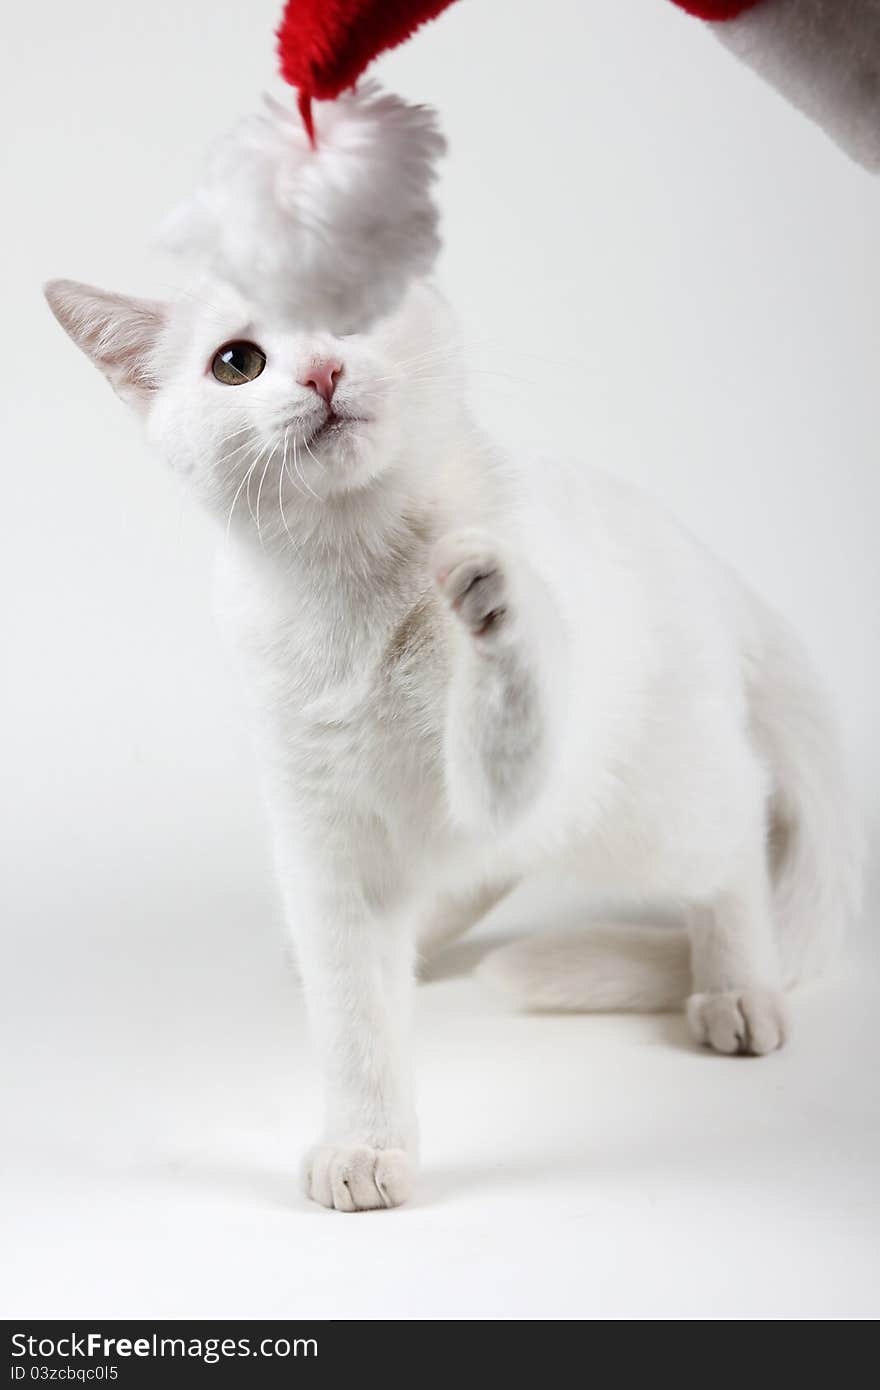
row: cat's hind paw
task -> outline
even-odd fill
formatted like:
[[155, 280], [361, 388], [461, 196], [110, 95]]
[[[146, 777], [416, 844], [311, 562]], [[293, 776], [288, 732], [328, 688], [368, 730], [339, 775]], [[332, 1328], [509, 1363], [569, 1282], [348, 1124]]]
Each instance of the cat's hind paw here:
[[412, 1190], [415, 1174], [415, 1165], [411, 1157], [402, 1149], [376, 1149], [364, 1146], [320, 1145], [312, 1149], [306, 1158], [303, 1169], [303, 1184], [307, 1196], [326, 1207], [340, 1211], [349, 1212], [397, 1207], [407, 1200]]
[[788, 1033], [788, 1010], [783, 996], [776, 991], [764, 989], [695, 994], [687, 1000], [686, 1011], [690, 1031], [696, 1041], [723, 1054], [765, 1055], [781, 1047]]

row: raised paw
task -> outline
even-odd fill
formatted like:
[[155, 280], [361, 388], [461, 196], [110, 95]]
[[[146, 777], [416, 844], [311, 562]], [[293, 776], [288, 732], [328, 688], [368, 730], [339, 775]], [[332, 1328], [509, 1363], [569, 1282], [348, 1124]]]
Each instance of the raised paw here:
[[779, 1048], [786, 1039], [788, 1028], [787, 1008], [783, 996], [773, 990], [754, 989], [721, 993], [693, 994], [687, 1002], [686, 1011], [690, 1030], [696, 1041], [725, 1054], [765, 1055]]
[[508, 589], [500, 559], [491, 537], [478, 529], [467, 529], [444, 536], [435, 545], [431, 555], [430, 564], [432, 576], [441, 594], [464, 627], [477, 637], [484, 637], [497, 631], [508, 613], [509, 607]]
[[406, 1201], [412, 1189], [415, 1173], [415, 1165], [409, 1155], [402, 1149], [376, 1149], [364, 1146], [324, 1145], [315, 1147], [308, 1155], [304, 1165], [303, 1179], [306, 1195], [327, 1208], [348, 1212], [397, 1207]]

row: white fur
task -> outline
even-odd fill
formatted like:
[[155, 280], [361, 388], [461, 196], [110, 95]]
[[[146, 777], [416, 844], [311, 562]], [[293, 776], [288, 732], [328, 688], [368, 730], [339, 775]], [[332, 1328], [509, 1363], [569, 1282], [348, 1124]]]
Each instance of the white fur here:
[[[477, 432], [462, 401], [453, 328], [437, 294], [420, 285], [370, 333], [345, 340], [297, 328], [216, 282], [160, 312], [158, 333], [144, 332], [141, 368], [132, 373], [129, 329], [156, 323], [156, 312], [65, 283], [48, 294], [66, 326], [107, 372], [132, 384], [155, 444], [221, 522], [219, 609], [247, 673], [278, 867], [326, 1082], [327, 1128], [305, 1169], [308, 1192], [342, 1211], [395, 1204], [409, 1193], [418, 1143], [408, 1047], [414, 974], [421, 943], [449, 938], [522, 876], [549, 866], [578, 873], [597, 895], [666, 901], [680, 909], [687, 932], [660, 931], [652, 945], [636, 930], [509, 948], [486, 968], [528, 1007], [689, 1007], [695, 1037], [721, 1051], [767, 1052], [784, 1038], [781, 990], [821, 962], [857, 902], [858, 835], [831, 722], [807, 662], [785, 627], [735, 576], [643, 498], [580, 461], [500, 457]], [[245, 329], [267, 352], [266, 371], [249, 385], [221, 386], [209, 372], [213, 351]], [[345, 364], [333, 404], [342, 418], [363, 420], [318, 437], [328, 407], [296, 379], [313, 356], [330, 353]], [[127, 324], [124, 361], [115, 363], [110, 320]]]
[[332, 102], [316, 102], [313, 109], [317, 144], [312, 148], [291, 97], [285, 104], [267, 97], [264, 111], [244, 119], [214, 144], [201, 185], [165, 222], [164, 245], [194, 259], [200, 268], [242, 289], [277, 316], [346, 333], [364, 329], [399, 303], [411, 278], [428, 274], [439, 250], [438, 213], [430, 195], [438, 159], [446, 147], [431, 110], [380, 92], [375, 84], [367, 83]]
[[732, 20], [714, 23], [710, 26], [729, 49], [773, 85], [799, 109], [816, 122], [850, 155], [873, 172], [880, 170], [880, 3], [876, 0], [763, 0]]

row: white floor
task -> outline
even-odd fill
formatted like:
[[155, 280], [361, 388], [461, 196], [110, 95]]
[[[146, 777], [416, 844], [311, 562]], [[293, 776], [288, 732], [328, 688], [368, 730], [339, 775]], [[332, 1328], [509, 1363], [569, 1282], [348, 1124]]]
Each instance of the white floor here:
[[34, 918], [15, 936], [3, 1020], [13, 1099], [4, 1103], [2, 1313], [5, 1317], [661, 1318], [870, 1318], [880, 1314], [878, 974], [865, 963], [795, 1002], [796, 1032], [786, 1052], [765, 1060], [726, 1060], [692, 1048], [678, 1017], [519, 1017], [506, 1015], [466, 974], [481, 949], [478, 937], [451, 950], [419, 993], [417, 1046], [425, 1167], [415, 1203], [399, 1211], [348, 1217], [305, 1204], [295, 1181], [298, 1157], [312, 1133], [318, 1105], [296, 981], [286, 964], [270, 886], [260, 866], [218, 852], [213, 869], [191, 874], [185, 845], [149, 856], [133, 849], [95, 875], [45, 876], [33, 885]]

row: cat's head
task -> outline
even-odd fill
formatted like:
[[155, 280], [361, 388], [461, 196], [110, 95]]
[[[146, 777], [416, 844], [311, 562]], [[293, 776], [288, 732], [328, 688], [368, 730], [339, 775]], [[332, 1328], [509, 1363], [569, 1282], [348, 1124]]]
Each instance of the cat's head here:
[[430, 464], [433, 442], [444, 438], [461, 409], [457, 359], [449, 313], [440, 297], [428, 286], [415, 284], [398, 310], [363, 334], [335, 335], [269, 319], [228, 286], [207, 282], [169, 303], [133, 299], [62, 279], [46, 285], [48, 303], [65, 330], [106, 375], [117, 393], [145, 418], [151, 440], [215, 513], [246, 525], [262, 510], [262, 525], [289, 530], [299, 512], [372, 489], [418, 456]]

